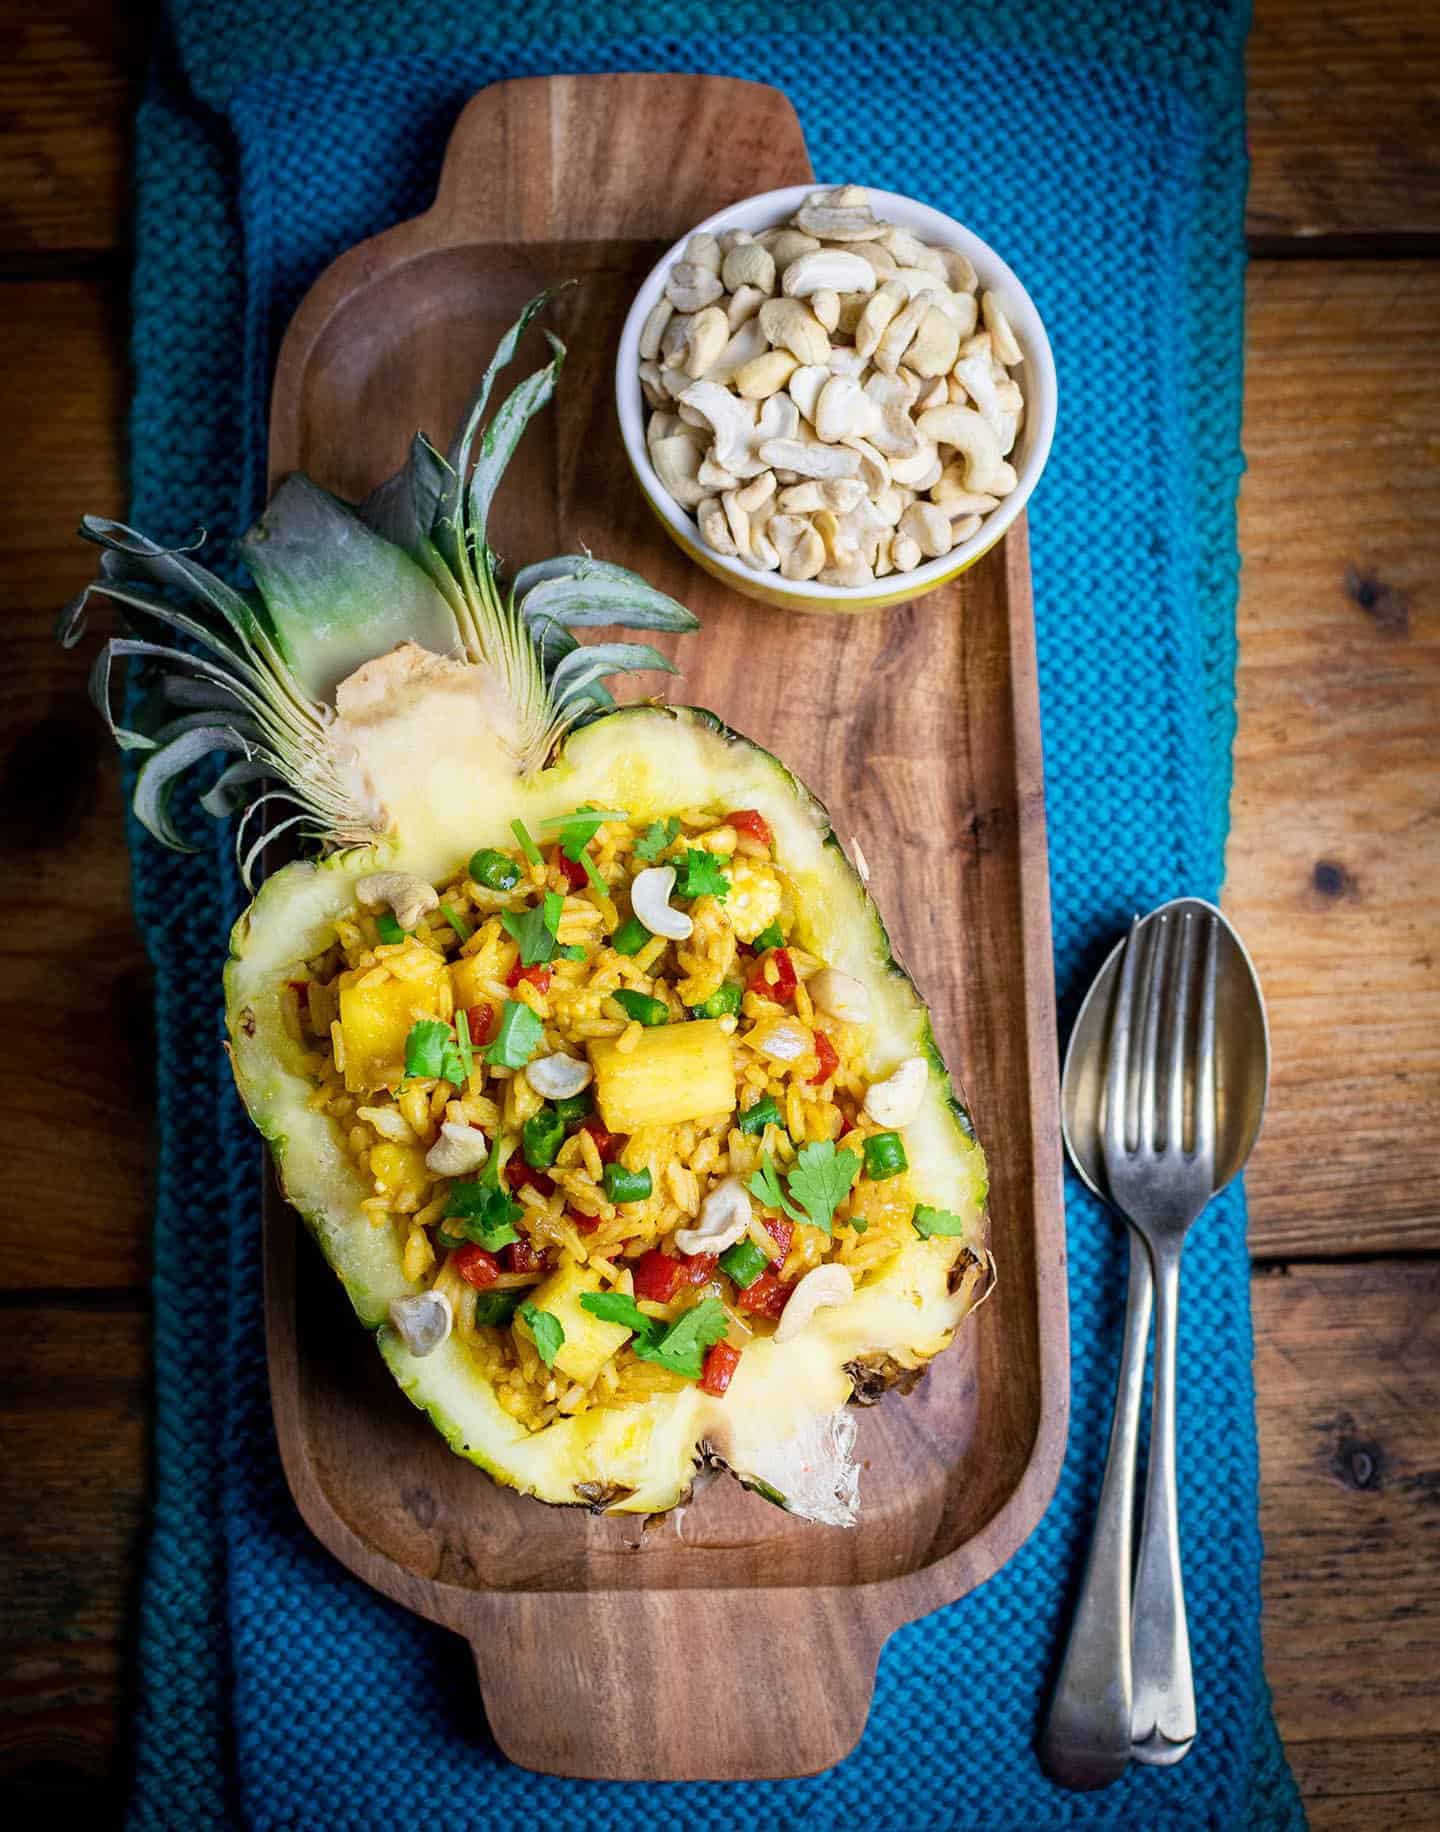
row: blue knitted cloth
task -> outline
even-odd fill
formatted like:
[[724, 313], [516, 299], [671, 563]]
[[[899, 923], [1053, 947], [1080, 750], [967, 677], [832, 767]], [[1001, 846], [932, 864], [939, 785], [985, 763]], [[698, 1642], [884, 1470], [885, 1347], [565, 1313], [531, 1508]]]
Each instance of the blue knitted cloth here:
[[[304, 290], [334, 254], [428, 203], [449, 125], [473, 90], [505, 76], [584, 70], [686, 69], [779, 82], [796, 102], [818, 174], [920, 193], [1000, 246], [1028, 284], [1052, 334], [1061, 374], [1062, 426], [1032, 516], [1060, 996], [1070, 1001], [1130, 911], [1183, 891], [1213, 896], [1220, 880], [1233, 715], [1234, 494], [1239, 471], [1243, 0], [1164, 0], [1134, 11], [1125, 4], [812, 0], [807, 19], [826, 41], [786, 36], [786, 9], [744, 0], [621, 6], [523, 0], [501, 12], [448, 0], [172, 0], [171, 30], [139, 120], [132, 520], [159, 538], [237, 535], [260, 506], [265, 404], [277, 335]], [[161, 1122], [155, 1253], [157, 1495], [141, 1632], [134, 1825], [324, 1829], [508, 1823], [608, 1829], [664, 1815], [697, 1827], [943, 1828], [1294, 1826], [1304, 1822], [1269, 1716], [1260, 1662], [1257, 1489], [1243, 1199], [1232, 1191], [1189, 1248], [1181, 1344], [1181, 1505], [1202, 1731], [1191, 1758], [1173, 1771], [1139, 1770], [1100, 1796], [1069, 1796], [1044, 1780], [1031, 1748], [1096, 1498], [1117, 1352], [1125, 1248], [1114, 1224], [1073, 1185], [1069, 1192], [1073, 1366], [1071, 1447], [1057, 1496], [1042, 1525], [1002, 1573], [968, 1599], [895, 1635], [882, 1657], [870, 1726], [857, 1752], [826, 1776], [781, 1784], [647, 1787], [538, 1778], [507, 1765], [475, 1729], [474, 1680], [463, 1645], [369, 1592], [309, 1540], [284, 1489], [269, 1418], [261, 1328], [255, 1145], [219, 1055], [193, 1039], [218, 1030], [224, 934], [240, 905], [225, 835], [195, 826], [196, 855], [165, 854], [132, 830], [136, 910], [156, 962]], [[204, 1245], [214, 1332], [193, 1329], [197, 1241]]]

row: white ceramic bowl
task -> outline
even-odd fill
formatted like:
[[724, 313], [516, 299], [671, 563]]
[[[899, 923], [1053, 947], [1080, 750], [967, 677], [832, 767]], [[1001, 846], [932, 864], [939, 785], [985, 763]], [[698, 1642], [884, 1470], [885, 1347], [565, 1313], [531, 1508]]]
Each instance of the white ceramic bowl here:
[[694, 518], [666, 492], [650, 462], [644, 434], [647, 412], [638, 377], [640, 335], [648, 315], [662, 293], [671, 265], [682, 258], [691, 234], [742, 229], [754, 233], [786, 223], [817, 185], [802, 185], [759, 194], [725, 208], [693, 227], [665, 253], [641, 285], [623, 326], [616, 360], [616, 396], [625, 452], [650, 506], [677, 545], [704, 570], [743, 594], [775, 607], [845, 614], [907, 602], [929, 592], [970, 567], [1001, 538], [1027, 503], [1049, 456], [1056, 415], [1056, 374], [1050, 343], [1034, 303], [1008, 265], [985, 242], [944, 213], [898, 194], [865, 188], [876, 214], [932, 244], [957, 248], [971, 260], [983, 291], [997, 291], [1025, 357], [1017, 376], [1026, 400], [1024, 423], [1010, 460], [1018, 472], [1018, 487], [989, 514], [972, 537], [941, 558], [861, 587], [836, 587], [812, 581], [791, 582], [714, 551], [704, 543]]

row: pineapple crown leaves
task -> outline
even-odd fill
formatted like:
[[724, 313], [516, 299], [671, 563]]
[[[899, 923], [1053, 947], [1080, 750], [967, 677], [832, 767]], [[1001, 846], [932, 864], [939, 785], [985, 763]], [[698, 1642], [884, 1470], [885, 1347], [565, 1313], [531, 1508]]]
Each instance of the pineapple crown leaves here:
[[[329, 846], [365, 843], [384, 821], [329, 744], [337, 686], [364, 663], [404, 642], [490, 669], [514, 713], [516, 764], [525, 773], [542, 767], [565, 732], [614, 706], [605, 678], [634, 671], [675, 670], [667, 658], [647, 642], [581, 644], [571, 631], [605, 624], [672, 633], [698, 627], [694, 615], [626, 569], [579, 553], [523, 567], [505, 591], [487, 529], [497, 487], [528, 423], [553, 398], [565, 347], [547, 330], [552, 360], [517, 385], [486, 418], [497, 375], [514, 360], [526, 329], [552, 295], [532, 299], [502, 338], [456, 440], [445, 456], [418, 433], [400, 470], [353, 508], [298, 473], [286, 479], [239, 547], [256, 589], [239, 591], [197, 563], [194, 546], [166, 549], [119, 522], [85, 516], [80, 533], [102, 549], [98, 576], [61, 614], [57, 634], [67, 648], [79, 640], [94, 595], [117, 604], [131, 632], [108, 641], [92, 670], [91, 693], [118, 745], [144, 754], [133, 789], [136, 816], [165, 845], [187, 849], [168, 812], [173, 791], [186, 772], [218, 752], [232, 759], [199, 800], [207, 813], [223, 819], [243, 810], [235, 845], [246, 885], [259, 852], [282, 830]], [[116, 718], [111, 694], [117, 662], [147, 666], [150, 691], [131, 698], [130, 724]], [[299, 810], [247, 845], [248, 822], [263, 807], [287, 802]]]

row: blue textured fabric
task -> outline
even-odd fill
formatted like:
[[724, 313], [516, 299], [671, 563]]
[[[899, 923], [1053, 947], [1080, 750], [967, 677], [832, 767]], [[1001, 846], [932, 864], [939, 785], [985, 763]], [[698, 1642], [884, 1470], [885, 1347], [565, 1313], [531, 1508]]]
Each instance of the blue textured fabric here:
[[[1131, 910], [1183, 891], [1213, 895], [1221, 873], [1233, 708], [1234, 496], [1239, 470], [1243, 5], [1171, 0], [1131, 12], [1119, 3], [830, 4], [810, 9], [829, 34], [823, 66], [773, 3], [471, 8], [452, 0], [383, 0], [358, 10], [335, 0], [176, 0], [173, 37], [139, 117], [132, 519], [157, 537], [236, 536], [259, 506], [265, 403], [277, 334], [307, 285], [338, 251], [428, 203], [449, 125], [472, 91], [500, 77], [559, 70], [688, 69], [779, 81], [797, 105], [818, 174], [918, 192], [997, 243], [1025, 279], [1051, 331], [1060, 371], [1062, 425], [1032, 515], [1059, 989], [1067, 1004]], [[1100, 1796], [1067, 1796], [1042, 1777], [1031, 1743], [1094, 1509], [1118, 1345], [1125, 1243], [1076, 1185], [1069, 1190], [1073, 1361], [1071, 1446], [1055, 1504], [1007, 1569], [970, 1598], [896, 1635], [882, 1657], [870, 1726], [857, 1752], [825, 1777], [759, 1786], [640, 1787], [559, 1781], [514, 1770], [475, 1732], [474, 1679], [463, 1645], [366, 1591], [311, 1541], [295, 1515], [278, 1464], [265, 1387], [253, 1140], [217, 1052], [193, 1050], [204, 1027], [218, 1031], [224, 933], [240, 906], [226, 834], [195, 825], [196, 854], [177, 858], [133, 831], [136, 907], [157, 967], [161, 1140], [155, 1252], [157, 1496], [141, 1634], [134, 1825], [337, 1828], [492, 1822], [618, 1828], [663, 1812], [697, 1827], [1221, 1827], [1304, 1824], [1271, 1723], [1260, 1665], [1257, 1489], [1243, 1200], [1232, 1191], [1189, 1249], [1181, 1344], [1181, 1496], [1202, 1736], [1180, 1768], [1136, 1772]], [[223, 1343], [184, 1327], [200, 1229], [222, 1288]], [[904, 68], [878, 49], [900, 31]]]

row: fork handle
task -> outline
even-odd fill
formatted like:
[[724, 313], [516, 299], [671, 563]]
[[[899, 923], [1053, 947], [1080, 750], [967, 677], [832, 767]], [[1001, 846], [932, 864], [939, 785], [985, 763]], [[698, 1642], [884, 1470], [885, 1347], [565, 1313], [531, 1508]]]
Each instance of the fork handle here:
[[1132, 1650], [1133, 1666], [1133, 1754], [1141, 1764], [1168, 1766], [1184, 1758], [1196, 1734], [1197, 1718], [1180, 1557], [1176, 1476], [1175, 1382], [1181, 1241], [1152, 1243], [1156, 1309], [1154, 1393], [1144, 1516], [1134, 1590]]
[[1152, 1302], [1152, 1274], [1148, 1253], [1138, 1234], [1126, 1223], [1130, 1253], [1125, 1329], [1107, 1462], [1083, 1582], [1064, 1658], [1039, 1743], [1039, 1756], [1050, 1775], [1064, 1786], [1080, 1790], [1108, 1786], [1123, 1773], [1131, 1758], [1132, 1726], [1131, 1645], [1131, 1578], [1136, 1455]]

